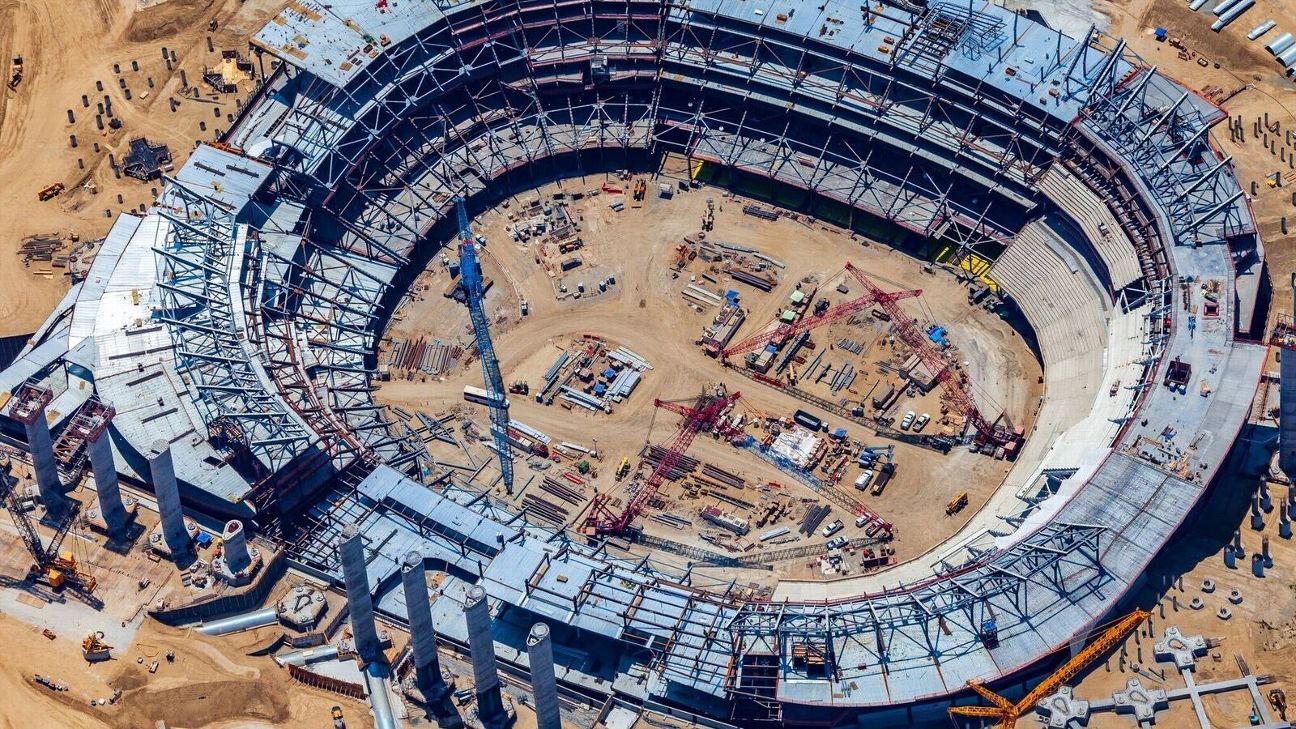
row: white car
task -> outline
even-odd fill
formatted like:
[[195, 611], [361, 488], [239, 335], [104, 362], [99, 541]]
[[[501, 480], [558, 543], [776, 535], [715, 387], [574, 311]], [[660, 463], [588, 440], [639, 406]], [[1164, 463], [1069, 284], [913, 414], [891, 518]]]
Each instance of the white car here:
[[916, 432], [921, 432], [930, 421], [930, 416], [928, 413], [924, 413], [920, 416], [919, 416], [913, 426], [913, 430]]
[[874, 477], [874, 471], [871, 469], [866, 469], [856, 480], [854, 485], [857, 490], [865, 490]]
[[850, 540], [844, 536], [840, 536], [828, 541], [825, 546], [829, 550], [841, 549], [848, 545]]
[[845, 527], [840, 520], [836, 520], [823, 528], [822, 533], [823, 537], [830, 537]]
[[908, 430], [914, 423], [917, 414], [911, 410], [905, 414], [900, 425], [901, 430]]
[[866, 526], [869, 522], [869, 516], [861, 516], [856, 519], [855, 524], [856, 528], [862, 528]]

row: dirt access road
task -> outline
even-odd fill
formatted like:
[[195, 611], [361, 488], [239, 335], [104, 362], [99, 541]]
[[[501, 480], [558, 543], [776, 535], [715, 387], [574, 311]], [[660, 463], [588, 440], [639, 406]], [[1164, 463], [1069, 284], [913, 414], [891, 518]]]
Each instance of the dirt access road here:
[[[172, 113], [167, 98], [179, 96], [179, 70], [185, 69], [189, 83], [197, 83], [204, 64], [216, 65], [221, 48], [246, 50], [248, 36], [270, 18], [282, 0], [165, 0], [146, 4], [133, 0], [88, 0], [79, 3], [50, 0], [0, 0], [0, 72], [8, 82], [11, 58], [22, 55], [25, 76], [16, 91], [0, 86], [0, 277], [0, 336], [29, 333], [44, 320], [70, 285], [63, 269], [34, 262], [27, 268], [16, 254], [24, 238], [37, 234], [79, 235], [83, 241], [103, 236], [118, 213], [152, 201], [156, 186], [125, 177], [116, 180], [107, 160], [110, 152], [120, 161], [132, 137], [140, 136], [169, 145], [178, 169], [196, 140], [209, 139], [234, 108], [234, 95], [183, 101]], [[95, 121], [96, 105], [107, 95], [122, 129], [98, 131]], [[59, 182], [67, 191], [50, 201], [39, 202], [36, 191]], [[176, 53], [177, 63], [168, 71], [160, 53], [163, 46]], [[218, 20], [213, 52], [207, 52], [208, 22]], [[118, 79], [125, 79], [133, 99], [126, 100]], [[69, 134], [78, 137], [78, 148], [70, 148]], [[68, 123], [67, 110], [73, 110], [76, 123]], [[82, 106], [82, 94], [88, 97], [90, 108]]]

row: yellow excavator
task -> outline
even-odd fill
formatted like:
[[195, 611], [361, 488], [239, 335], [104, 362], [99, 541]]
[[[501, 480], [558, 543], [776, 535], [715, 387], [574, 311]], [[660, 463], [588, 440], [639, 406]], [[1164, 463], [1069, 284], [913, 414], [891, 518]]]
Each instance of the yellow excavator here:
[[105, 634], [101, 631], [88, 634], [83, 640], [82, 645], [83, 656], [87, 662], [97, 662], [111, 659], [111, 651], [114, 647], [104, 641]]

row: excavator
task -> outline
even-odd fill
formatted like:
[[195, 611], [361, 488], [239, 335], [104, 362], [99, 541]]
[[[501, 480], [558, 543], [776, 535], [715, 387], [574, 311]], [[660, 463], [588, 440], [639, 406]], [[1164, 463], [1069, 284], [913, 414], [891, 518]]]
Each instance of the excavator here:
[[52, 589], [68, 589], [85, 601], [95, 604], [99, 601], [92, 596], [97, 584], [93, 575], [83, 569], [81, 564], [70, 550], [61, 550], [67, 535], [78, 519], [80, 505], [74, 501], [68, 503], [58, 521], [48, 547], [44, 546], [23, 504], [17, 488], [18, 479], [11, 474], [12, 464], [6, 459], [0, 462], [0, 496], [34, 562], [29, 569], [29, 577], [46, 582]]

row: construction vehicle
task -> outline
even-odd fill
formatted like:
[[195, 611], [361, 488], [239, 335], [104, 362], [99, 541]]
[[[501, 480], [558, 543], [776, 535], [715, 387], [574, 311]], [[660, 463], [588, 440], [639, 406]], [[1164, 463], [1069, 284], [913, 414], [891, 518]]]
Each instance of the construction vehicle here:
[[38, 191], [38, 199], [41, 201], [47, 201], [56, 197], [64, 191], [65, 187], [62, 183], [54, 183]]
[[945, 512], [948, 517], [959, 512], [969, 504], [968, 492], [960, 492], [957, 496], [948, 503]]
[[514, 394], [526, 395], [529, 394], [529, 382], [522, 380], [517, 380], [510, 384], [509, 389], [509, 393]]
[[44, 546], [28, 514], [16, 487], [19, 480], [11, 474], [11, 465], [6, 458], [0, 465], [0, 496], [34, 562], [29, 569], [29, 579], [44, 580], [52, 589], [67, 589], [93, 605], [99, 603], [92, 595], [96, 586], [96, 580], [91, 574], [82, 570], [79, 562], [70, 551], [61, 551], [62, 544], [79, 515], [79, 504], [71, 501], [62, 512], [48, 547]]
[[[1111, 624], [1099, 637], [1068, 660], [1056, 671], [1042, 681], [1018, 701], [1014, 703], [974, 681], [968, 681], [968, 687], [975, 693], [990, 702], [993, 706], [955, 706], [948, 709], [951, 716], [998, 720], [997, 729], [1014, 729], [1019, 718], [1031, 711], [1042, 700], [1052, 695], [1099, 657], [1116, 647], [1127, 634], [1150, 616], [1150, 612], [1138, 609]], [[992, 625], [996, 645], [998, 641], [998, 630]]]
[[628, 457], [623, 457], [620, 462], [615, 473], [615, 481], [621, 481], [629, 474], [631, 466], [630, 461]]
[[7, 85], [9, 89], [16, 91], [23, 79], [24, 73], [24, 62], [22, 56], [16, 56], [12, 58], [11, 77]]
[[110, 660], [113, 646], [104, 641], [105, 634], [101, 631], [88, 634], [83, 640], [81, 646], [84, 658], [88, 662], [97, 662]]
[[730, 437], [737, 430], [726, 425], [723, 416], [740, 397], [740, 392], [712, 394], [703, 392], [690, 407], [677, 402], [655, 400], [653, 406], [680, 414], [684, 419], [672, 439], [663, 446], [663, 453], [649, 477], [635, 489], [625, 508], [619, 513], [613, 512], [609, 506], [611, 495], [605, 492], [597, 492], [591, 502], [581, 531], [588, 536], [622, 535], [637, 516], [642, 513], [655, 496], [662, 483], [678, 464], [688, 447], [700, 431], [716, 429], [722, 437]]
[[499, 365], [491, 338], [488, 318], [484, 309], [485, 288], [476, 250], [478, 242], [471, 230], [463, 197], [455, 196], [460, 242], [461, 279], [480, 359], [485, 387], [491, 398], [488, 408], [491, 422], [491, 431], [500, 466], [502, 484], [509, 495], [513, 494], [513, 466], [508, 434], [509, 422], [508, 405]]
[[330, 711], [334, 729], [346, 729], [346, 725], [344, 719], [343, 712], [340, 706], [334, 705]]
[[1273, 688], [1268, 691], [1267, 698], [1270, 704], [1279, 715], [1282, 721], [1286, 721], [1287, 703], [1285, 693], [1281, 688]]

